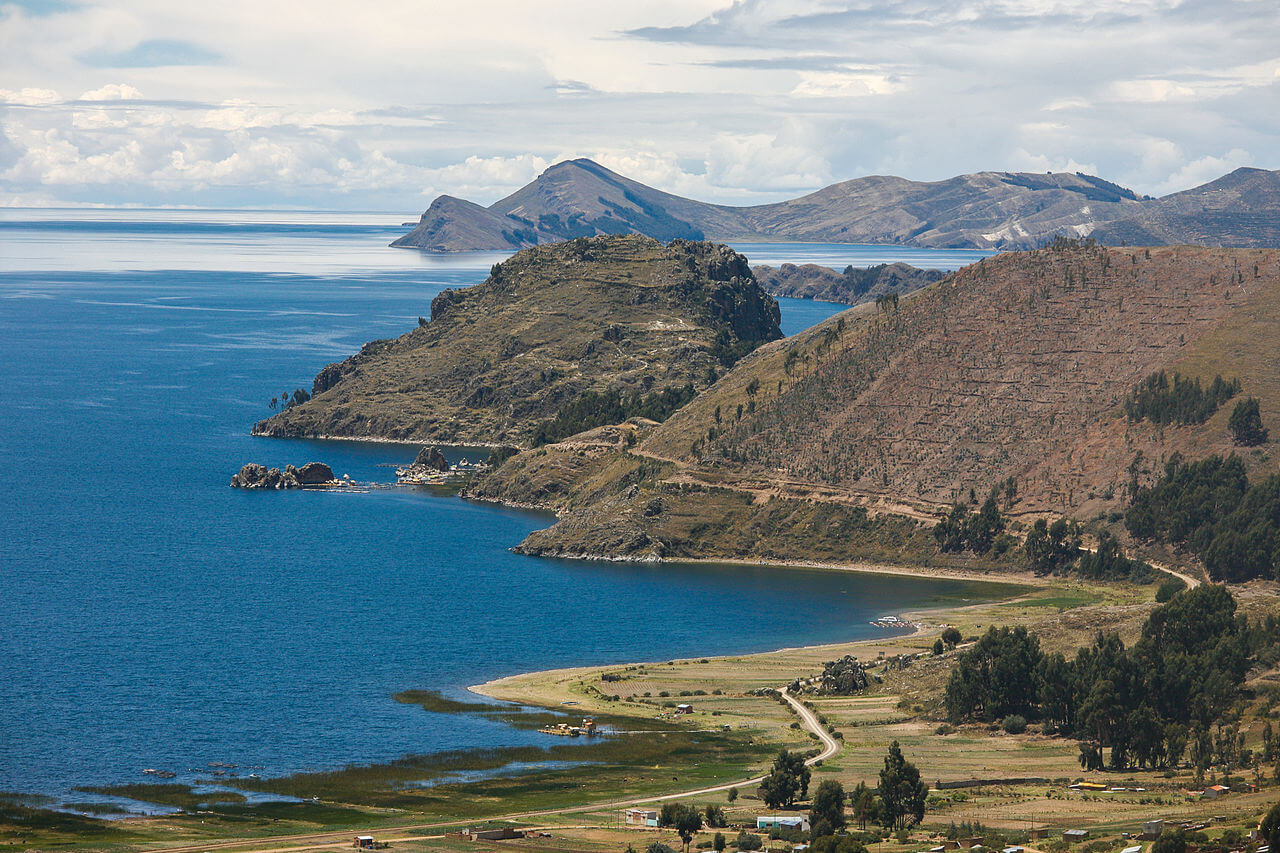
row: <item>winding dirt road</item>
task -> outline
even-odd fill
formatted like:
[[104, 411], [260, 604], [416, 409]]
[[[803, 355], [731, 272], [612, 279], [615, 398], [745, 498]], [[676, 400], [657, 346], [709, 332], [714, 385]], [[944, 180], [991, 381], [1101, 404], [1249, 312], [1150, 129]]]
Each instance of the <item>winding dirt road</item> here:
[[[159, 848], [141, 848], [146, 853], [204, 853], [215, 850], [239, 853], [292, 853], [336, 846], [348, 846], [355, 835], [377, 833], [380, 838], [390, 841], [407, 841], [439, 836], [386, 837], [394, 834], [439, 830], [466, 824], [466, 819], [443, 822], [386, 826], [360, 829], [353, 827], [342, 831], [214, 841]], [[756, 785], [763, 781], [764, 775], [689, 791], [626, 800], [599, 802], [588, 805], [490, 816], [484, 820], [525, 820], [530, 818], [623, 808], [727, 791], [731, 788]], [[788, 692], [784, 686], [779, 692], [798, 716], [803, 729], [816, 735], [823, 744], [822, 751], [805, 761], [808, 766], [829, 759], [840, 751], [841, 745], [819, 722], [816, 715]]]

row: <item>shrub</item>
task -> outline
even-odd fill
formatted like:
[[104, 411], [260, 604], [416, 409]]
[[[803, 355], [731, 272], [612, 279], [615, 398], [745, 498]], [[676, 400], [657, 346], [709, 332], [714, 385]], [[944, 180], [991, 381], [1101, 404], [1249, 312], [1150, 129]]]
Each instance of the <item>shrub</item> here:
[[741, 830], [738, 835], [736, 841], [736, 847], [741, 851], [760, 851], [763, 847], [763, 841], [761, 836], [749, 833], [745, 830]]
[[1027, 722], [1026, 718], [1018, 714], [1012, 714], [1003, 719], [1002, 726], [1005, 732], [1012, 734], [1020, 734], [1026, 731], [1027, 727]]

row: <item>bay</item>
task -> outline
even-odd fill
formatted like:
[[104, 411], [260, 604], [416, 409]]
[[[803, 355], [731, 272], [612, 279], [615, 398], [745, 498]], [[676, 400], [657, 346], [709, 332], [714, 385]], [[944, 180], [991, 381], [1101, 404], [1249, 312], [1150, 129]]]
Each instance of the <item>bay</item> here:
[[[395, 444], [272, 440], [247, 435], [273, 395], [309, 384], [318, 369], [373, 340], [410, 329], [441, 289], [478, 283], [500, 255], [432, 256], [385, 247], [403, 231], [396, 216], [345, 213], [8, 210], [0, 213], [0, 463], [7, 482], [0, 492], [0, 604], [8, 615], [0, 632], [0, 788], [70, 798], [72, 786], [142, 781], [141, 768], [164, 768], [194, 780], [211, 761], [262, 767], [263, 775], [390, 760], [408, 753], [540, 742], [538, 735], [484, 719], [445, 717], [391, 701], [397, 690], [423, 687], [461, 696], [468, 684], [531, 669], [760, 650], [870, 636], [870, 618], [971, 593], [955, 582], [736, 566], [602, 564], [520, 557], [507, 550], [551, 518], [397, 487], [360, 494], [324, 492], [248, 493], [228, 489], [228, 477], [247, 460], [279, 465], [319, 460], [359, 481], [388, 482], [418, 448]], [[898, 259], [892, 248], [769, 245], [767, 253], [841, 266], [858, 258]], [[783, 299], [784, 330], [793, 334], [844, 307]]]

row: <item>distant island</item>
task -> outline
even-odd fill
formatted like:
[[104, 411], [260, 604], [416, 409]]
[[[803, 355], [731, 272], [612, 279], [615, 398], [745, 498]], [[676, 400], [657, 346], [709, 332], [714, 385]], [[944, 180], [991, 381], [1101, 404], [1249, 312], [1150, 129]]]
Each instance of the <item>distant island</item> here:
[[1243, 167], [1210, 183], [1161, 198], [1146, 197], [1104, 179], [1080, 173], [980, 172], [929, 183], [888, 176], [872, 176], [841, 182], [786, 202], [743, 207], [710, 204], [666, 193], [624, 177], [586, 158], [556, 163], [527, 186], [487, 207], [444, 194], [433, 201], [413, 230], [390, 245], [436, 252], [509, 251], [586, 236], [639, 233], [661, 240], [780, 241], [887, 244], [918, 247], [1011, 250], [1037, 248], [1055, 236], [1090, 237], [1103, 244], [1263, 247], [1280, 245], [1280, 172]]

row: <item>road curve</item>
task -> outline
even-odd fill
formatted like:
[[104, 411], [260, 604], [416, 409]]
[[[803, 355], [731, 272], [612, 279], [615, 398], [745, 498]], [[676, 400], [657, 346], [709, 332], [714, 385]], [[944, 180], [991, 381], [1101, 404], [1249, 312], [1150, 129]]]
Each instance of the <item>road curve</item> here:
[[[466, 824], [466, 818], [445, 822], [383, 826], [362, 830], [354, 827], [342, 831], [214, 841], [163, 848], [146, 849], [145, 853], [201, 853], [205, 851], [250, 848], [236, 853], [287, 853], [349, 843], [354, 834], [367, 834], [372, 831], [381, 835], [446, 828]], [[683, 792], [619, 801], [596, 802], [589, 805], [489, 816], [485, 820], [516, 820], [553, 815], [629, 807], [721, 792], [734, 788], [760, 784], [765, 776], [756, 777]], [[802, 728], [816, 735], [823, 744], [822, 751], [805, 761], [808, 766], [823, 761], [839, 752], [841, 745], [821, 724], [814, 713], [788, 692], [785, 687], [778, 691], [799, 717]]]

